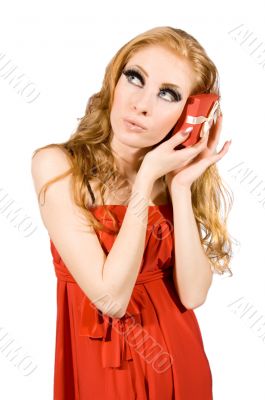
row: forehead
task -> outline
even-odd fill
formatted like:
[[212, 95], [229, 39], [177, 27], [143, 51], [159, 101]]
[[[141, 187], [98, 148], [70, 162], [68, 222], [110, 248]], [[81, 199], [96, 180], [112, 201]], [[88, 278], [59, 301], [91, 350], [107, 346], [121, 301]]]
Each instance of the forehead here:
[[180, 56], [172, 50], [160, 45], [149, 45], [140, 49], [129, 58], [127, 65], [138, 65], [144, 68], [151, 80], [158, 84], [165, 82], [176, 84], [185, 90], [189, 92], [195, 80], [195, 73], [192, 68], [189, 61]]

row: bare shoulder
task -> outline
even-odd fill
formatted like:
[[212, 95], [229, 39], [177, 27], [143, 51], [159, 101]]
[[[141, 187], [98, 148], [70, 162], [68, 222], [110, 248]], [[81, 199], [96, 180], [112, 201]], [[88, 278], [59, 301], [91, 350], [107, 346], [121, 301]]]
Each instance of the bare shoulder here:
[[[72, 176], [71, 172], [56, 180], [59, 176], [67, 172], [71, 167], [71, 163], [64, 151], [57, 147], [43, 148], [35, 154], [32, 159], [31, 170], [34, 185], [37, 197], [41, 194], [39, 204], [40, 211], [43, 222], [47, 229], [51, 226], [50, 222], [53, 218], [58, 221], [59, 217], [64, 218], [73, 218], [77, 214], [78, 208], [74, 203], [72, 189]], [[51, 181], [51, 183], [47, 186], [44, 198], [43, 185]]]
[[52, 146], [54, 147], [49, 147], [41, 149], [32, 157], [32, 166], [42, 165], [43, 163], [47, 164], [45, 166], [53, 165], [54, 167], [62, 165], [63, 166], [70, 166], [70, 162], [69, 159], [64, 151], [58, 146]]
[[31, 166], [31, 172], [36, 192], [39, 192], [44, 183], [58, 175], [64, 173], [71, 168], [71, 164], [69, 159], [63, 150], [57, 146], [53, 146], [55, 147], [44, 148], [40, 150], [32, 157]]

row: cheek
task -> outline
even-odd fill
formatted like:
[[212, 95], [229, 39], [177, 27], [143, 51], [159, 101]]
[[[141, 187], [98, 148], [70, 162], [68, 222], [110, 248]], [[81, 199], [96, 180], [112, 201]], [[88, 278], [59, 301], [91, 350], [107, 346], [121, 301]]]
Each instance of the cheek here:
[[181, 114], [180, 110], [178, 109], [179, 110], [175, 110], [175, 112], [172, 112], [169, 114], [159, 122], [160, 127], [160, 131], [163, 131], [165, 135], [166, 134], [170, 131], [177, 122]]
[[176, 110], [170, 115], [170, 120], [172, 125], [178, 121], [182, 113], [185, 106], [185, 102], [180, 106], [178, 106]]
[[122, 81], [120, 80], [119, 80], [115, 88], [114, 94], [113, 105], [116, 107], [122, 107], [123, 104], [126, 104], [126, 98], [129, 96], [126, 96], [126, 89]]
[[113, 102], [112, 108], [114, 112], [115, 110], [116, 112], [116, 110], [119, 106], [121, 102], [120, 96], [120, 92], [116, 86], [116, 89], [114, 93]]
[[163, 140], [169, 133], [175, 125], [180, 117], [181, 113], [180, 109], [173, 111], [172, 113], [172, 111], [162, 118], [164, 119], [158, 118], [154, 121], [154, 127], [155, 127], [154, 131], [154, 135], [153, 137], [156, 142], [159, 142]]
[[176, 109], [175, 112], [171, 113], [168, 117], [168, 127], [169, 127], [168, 131], [170, 131], [176, 124], [179, 120], [183, 113], [183, 108], [184, 110], [185, 104], [187, 102], [183, 102], [183, 104]]

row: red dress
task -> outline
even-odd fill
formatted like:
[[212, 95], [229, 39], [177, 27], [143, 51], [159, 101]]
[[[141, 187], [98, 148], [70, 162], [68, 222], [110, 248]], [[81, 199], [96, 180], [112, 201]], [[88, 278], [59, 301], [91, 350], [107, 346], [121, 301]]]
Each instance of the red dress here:
[[[68, 270], [50, 239], [50, 243], [57, 280], [57, 316], [54, 379], [54, 400], [173, 400], [212, 400], [212, 376], [208, 360], [205, 353], [200, 329], [193, 310], [185, 308], [179, 298], [173, 282], [174, 250], [173, 212], [171, 204], [149, 206], [145, 248], [139, 274], [125, 315], [121, 318], [112, 318], [104, 315], [89, 301]], [[96, 231], [103, 249], [107, 255], [115, 239], [115, 235], [106, 232]], [[90, 209], [101, 222], [110, 227], [113, 222], [105, 213], [102, 205]], [[126, 205], [108, 205], [117, 216], [120, 227], [126, 210]]]

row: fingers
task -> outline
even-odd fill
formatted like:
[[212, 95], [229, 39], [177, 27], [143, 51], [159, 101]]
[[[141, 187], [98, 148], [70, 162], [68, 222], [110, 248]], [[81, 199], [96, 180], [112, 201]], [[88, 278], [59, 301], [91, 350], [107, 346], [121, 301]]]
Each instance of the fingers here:
[[221, 150], [217, 153], [212, 156], [215, 157], [216, 161], [220, 161], [218, 160], [220, 159], [227, 153], [229, 148], [230, 148], [231, 142], [232, 141], [226, 141], [223, 146]]
[[217, 153], [213, 154], [209, 157], [201, 160], [202, 162], [206, 161], [208, 165], [210, 165], [217, 162], [224, 157], [224, 156], [228, 151], [230, 147], [231, 141], [226, 141], [223, 146], [221, 150]]
[[168, 142], [170, 143], [170, 147], [172, 147], [174, 148], [179, 144], [186, 140], [188, 137], [193, 128], [191, 127], [189, 127], [185, 130], [181, 131], [176, 134], [175, 134], [170, 138]]
[[209, 129], [200, 140], [192, 146], [179, 150], [183, 155], [183, 156], [189, 160], [193, 159], [196, 156], [207, 146], [207, 143], [209, 135]]
[[189, 149], [193, 149], [201, 151], [202, 148], [205, 147], [205, 143], [206, 145], [209, 137], [209, 134], [210, 130], [207, 130], [204, 134], [199, 140], [199, 141], [192, 146], [187, 148]]

